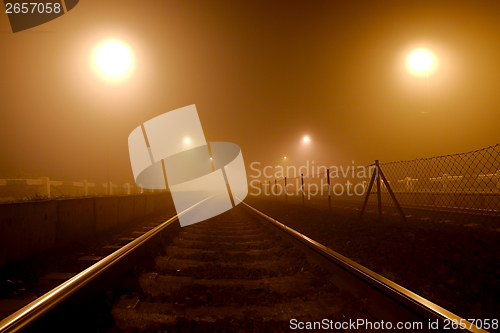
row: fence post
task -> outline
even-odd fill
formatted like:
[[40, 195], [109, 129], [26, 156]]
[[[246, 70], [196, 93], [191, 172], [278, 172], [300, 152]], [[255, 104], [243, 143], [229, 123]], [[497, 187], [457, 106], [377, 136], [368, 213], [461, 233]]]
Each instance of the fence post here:
[[371, 193], [372, 186], [373, 186], [376, 175], [374, 172], [371, 177], [371, 179], [368, 188], [363, 205], [360, 215], [359, 219], [362, 220], [369, 198], [369, 197]]
[[329, 210], [331, 210], [331, 200], [330, 183], [330, 176], [329, 169], [327, 169], [327, 175], [328, 191], [328, 198], [329, 206]]
[[276, 201], [278, 199], [277, 188], [277, 179], [275, 179], [275, 188], [274, 186]]
[[382, 218], [382, 212], [381, 193], [381, 186], [380, 175], [379, 160], [375, 160], [376, 170], [377, 174], [376, 178], [377, 184], [377, 194], [378, 204], [379, 220], [383, 219]]
[[84, 179], [85, 180], [81, 180], [81, 181], [83, 185], [84, 192], [84, 196], [88, 196], [88, 181]]
[[380, 177], [381, 177], [394, 203], [402, 218], [405, 222], [407, 221], [406, 217], [394, 194], [390, 185], [387, 179], [382, 171], [379, 166], [379, 162], [377, 159], [375, 162], [377, 174], [373, 173], [370, 181], [361, 212], [359, 219], [361, 220], [365, 211], [371, 191], [375, 178], [377, 178], [377, 184], [379, 215], [380, 220], [382, 216], [381, 204], [380, 181]]
[[42, 195], [50, 198], [51, 194], [50, 189], [50, 181], [48, 177], [44, 176], [42, 178], [41, 176], [42, 182]]
[[407, 222], [406, 217], [400, 205], [395, 196], [394, 192], [393, 192], [391, 187], [382, 170], [380, 168], [379, 170], [379, 174], [382, 178], [390, 195], [393, 200], [394, 203], [404, 222]]
[[287, 179], [285, 176], [284, 188], [285, 198], [286, 203], [287, 201]]
[[302, 187], [301, 185], [302, 193], [302, 201], [304, 205], [304, 187], [303, 174], [301, 174], [301, 179]]

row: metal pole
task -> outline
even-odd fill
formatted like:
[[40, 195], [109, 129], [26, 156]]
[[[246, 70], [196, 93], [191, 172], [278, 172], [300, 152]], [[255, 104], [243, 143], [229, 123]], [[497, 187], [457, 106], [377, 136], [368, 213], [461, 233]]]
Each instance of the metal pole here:
[[389, 193], [395, 204], [397, 209], [401, 216], [404, 222], [407, 222], [406, 217], [393, 192], [392, 189], [385, 176], [381, 169], [379, 169], [380, 174], [384, 182], [385, 183]]
[[109, 163], [110, 165], [109, 152], [109, 142], [110, 140], [108, 131], [110, 127], [110, 120], [109, 113], [110, 112], [106, 111], [106, 123], [105, 127], [106, 137], [106, 146], [107, 174], [107, 181], [106, 179], [107, 184], [106, 191], [107, 191], [106, 195], [111, 195], [111, 191], [112, 191], [110, 184], [110, 168]]
[[382, 218], [382, 211], [381, 192], [380, 171], [379, 164], [379, 160], [375, 160], [376, 170], [377, 174], [376, 178], [377, 182], [377, 194], [378, 204], [379, 220], [383, 219]]
[[327, 169], [327, 175], [328, 191], [328, 198], [329, 206], [329, 210], [331, 210], [331, 201], [330, 184], [330, 176], [329, 169]]
[[285, 190], [284, 188], [285, 194], [285, 200], [287, 203], [287, 179], [285, 176]]
[[304, 205], [304, 185], [303, 174], [301, 174], [301, 179], [302, 187], [301, 185], [302, 193], [302, 201]]
[[365, 209], [368, 202], [369, 196], [371, 192], [372, 187], [376, 176], [374, 172], [371, 178], [367, 192], [365, 198], [362, 209], [359, 219], [361, 220], [364, 214]]
[[278, 199], [277, 192], [277, 181], [275, 178], [275, 184], [274, 188], [276, 200]]

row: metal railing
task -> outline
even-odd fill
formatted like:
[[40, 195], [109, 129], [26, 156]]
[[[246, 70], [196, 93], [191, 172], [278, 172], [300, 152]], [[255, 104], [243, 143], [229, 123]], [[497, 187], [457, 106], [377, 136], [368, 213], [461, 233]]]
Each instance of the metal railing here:
[[86, 180], [81, 180], [76, 182], [70, 181], [61, 181], [51, 180], [47, 177], [41, 177], [38, 179], [0, 179], [0, 197], [9, 198], [14, 201], [25, 198], [43, 198], [66, 197], [73, 197], [95, 195], [108, 195], [121, 194], [126, 195], [148, 193], [162, 190], [143, 189], [141, 184], [137, 186], [127, 183], [120, 186], [113, 182], [104, 183], [100, 186], [95, 183], [91, 183]]

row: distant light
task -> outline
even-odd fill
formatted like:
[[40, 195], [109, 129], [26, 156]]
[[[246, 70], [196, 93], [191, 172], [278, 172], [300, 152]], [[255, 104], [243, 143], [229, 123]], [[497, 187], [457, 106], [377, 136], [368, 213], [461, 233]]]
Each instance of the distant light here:
[[412, 51], [408, 58], [408, 64], [411, 69], [417, 72], [421, 72], [428, 71], [431, 67], [433, 63], [433, 58], [430, 52], [426, 50], [422, 49], [420, 49]]
[[210, 159], [212, 160], [212, 156]]
[[303, 141], [304, 139], [304, 142], [309, 142], [310, 141], [309, 137], [305, 136], [307, 137], [304, 137]]
[[189, 137], [188, 139], [187, 137], [185, 140], [186, 143], [189, 143], [190, 141]]
[[283, 158], [286, 159], [286, 156]]

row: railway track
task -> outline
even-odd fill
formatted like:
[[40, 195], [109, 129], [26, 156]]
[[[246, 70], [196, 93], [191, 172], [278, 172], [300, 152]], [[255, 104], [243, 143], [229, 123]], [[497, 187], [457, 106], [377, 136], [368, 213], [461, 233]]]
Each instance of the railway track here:
[[[243, 203], [220, 216], [181, 229], [176, 216], [160, 224], [0, 322], [0, 332], [33, 331], [107, 331], [103, 328], [85, 326], [96, 313], [113, 318], [115, 328], [128, 332], [162, 331], [197, 332], [243, 332], [266, 331], [273, 332], [307, 330], [379, 331], [384, 330], [445, 331], [456, 330], [478, 332], [485, 331], [394, 283], [348, 259]], [[158, 253], [158, 246], [164, 246], [164, 253], [153, 258], [149, 254], [152, 250]], [[452, 321], [461, 322], [465, 328], [454, 325]], [[102, 305], [105, 298], [109, 306]]]

